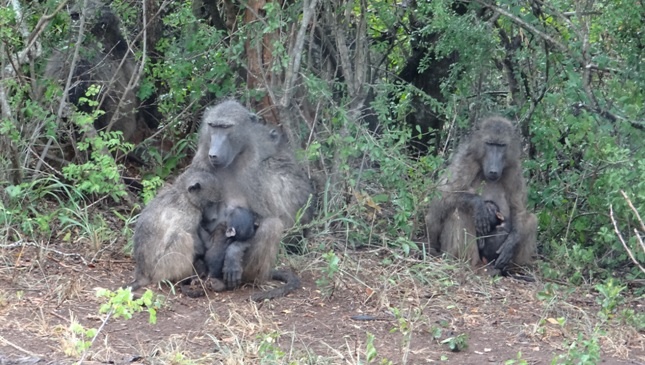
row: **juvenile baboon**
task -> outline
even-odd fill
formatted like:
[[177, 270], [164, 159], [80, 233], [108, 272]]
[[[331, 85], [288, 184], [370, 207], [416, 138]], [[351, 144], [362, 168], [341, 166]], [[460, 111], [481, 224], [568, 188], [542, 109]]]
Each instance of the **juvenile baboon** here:
[[162, 190], [143, 210], [137, 220], [133, 237], [136, 266], [134, 275], [135, 279], [129, 286], [134, 290], [146, 285], [164, 280], [175, 281], [181, 280], [195, 274], [195, 268], [193, 263], [205, 246], [200, 237], [199, 230], [203, 212], [218, 204], [220, 199], [218, 181], [212, 173], [190, 168], [177, 178], [173, 185]]
[[[111, 130], [121, 131], [125, 141], [136, 143], [143, 139], [146, 127], [137, 114], [138, 102], [136, 98], [136, 86], [127, 87], [134, 73], [135, 67], [134, 58], [120, 30], [120, 20], [109, 7], [95, 0], [88, 0], [85, 11], [87, 30], [75, 66], [72, 72], [72, 81], [68, 92], [69, 102], [84, 112], [91, 113], [96, 107], [80, 102], [80, 98], [84, 97], [92, 84], [101, 88], [96, 100], [103, 103], [97, 107], [105, 112], [96, 119], [94, 125], [97, 130], [105, 129], [112, 122]], [[46, 66], [44, 76], [49, 79], [56, 80], [64, 86], [69, 75], [75, 47], [73, 45], [53, 52]], [[80, 17], [81, 4], [76, 5], [71, 12], [72, 21], [76, 23]]]
[[455, 257], [469, 259], [473, 266], [480, 266], [482, 262], [476, 241], [478, 237], [489, 235], [493, 229], [490, 212], [485, 202], [490, 201], [495, 203], [496, 207], [495, 211], [504, 217], [504, 228], [506, 235], [502, 242], [496, 242], [496, 238], [491, 238], [491, 243], [500, 244], [493, 254], [486, 252], [486, 256], [496, 256], [494, 267], [496, 272], [504, 271], [510, 263], [520, 265], [530, 263], [536, 250], [536, 237], [537, 221], [535, 215], [526, 211], [526, 185], [522, 175], [520, 156], [520, 139], [511, 123], [506, 119], [499, 117], [493, 117], [483, 120], [479, 127], [473, 131], [467, 141], [461, 144], [450, 165], [441, 187], [441, 196], [432, 202], [426, 217], [426, 226], [430, 253], [445, 253]]
[[[242, 258], [242, 272], [230, 278], [232, 284], [262, 282], [271, 278], [283, 281], [288, 276], [291, 281], [284, 286], [268, 292], [258, 294], [252, 298], [258, 300], [284, 295], [297, 287], [297, 276], [284, 272], [272, 270], [276, 260], [280, 242], [285, 230], [293, 226], [298, 212], [306, 206], [313, 191], [311, 182], [296, 161], [287, 141], [282, 141], [283, 137], [257, 121], [257, 117], [237, 102], [229, 99], [209, 109], [204, 114], [198, 148], [192, 163], [195, 167], [209, 169], [218, 177], [222, 184], [223, 204], [228, 207], [244, 207], [256, 213], [260, 218], [258, 227], [254, 237], [247, 242], [248, 246]], [[312, 211], [310, 207], [303, 212], [301, 220], [306, 223], [312, 219]], [[234, 249], [234, 245], [230, 245], [228, 249]]]

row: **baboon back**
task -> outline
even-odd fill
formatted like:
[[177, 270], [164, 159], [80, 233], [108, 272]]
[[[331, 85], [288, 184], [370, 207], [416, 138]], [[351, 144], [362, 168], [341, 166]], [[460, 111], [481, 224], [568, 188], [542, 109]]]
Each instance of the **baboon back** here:
[[[147, 126], [137, 117], [138, 102], [136, 98], [136, 89], [134, 85], [128, 89], [128, 84], [133, 76], [135, 65], [132, 55], [128, 50], [128, 46], [119, 29], [119, 20], [109, 7], [95, 1], [89, 1], [90, 5], [86, 11], [89, 34], [86, 38], [79, 53], [79, 58], [72, 73], [72, 82], [68, 91], [69, 101], [79, 109], [87, 113], [92, 113], [95, 107], [79, 102], [81, 97], [85, 97], [90, 85], [96, 85], [100, 87], [100, 92], [96, 100], [103, 101], [99, 108], [105, 112], [95, 120], [95, 129], [100, 130], [105, 128], [112, 122], [111, 130], [121, 131], [125, 141], [136, 143], [142, 141]], [[64, 86], [70, 71], [74, 51], [74, 47], [67, 47], [66, 49], [54, 51], [45, 68], [44, 77], [49, 79], [56, 80]]]
[[134, 257], [136, 262], [135, 275], [135, 280], [131, 285], [134, 289], [152, 283], [164, 280], [175, 281], [186, 278], [194, 274], [193, 264], [197, 251], [202, 250], [204, 245], [200, 238], [198, 230], [203, 211], [207, 209], [210, 205], [217, 204], [219, 197], [217, 180], [209, 173], [193, 169], [189, 169], [177, 178], [176, 182], [171, 186], [163, 189], [142, 211], [137, 221], [133, 238], [134, 242]]

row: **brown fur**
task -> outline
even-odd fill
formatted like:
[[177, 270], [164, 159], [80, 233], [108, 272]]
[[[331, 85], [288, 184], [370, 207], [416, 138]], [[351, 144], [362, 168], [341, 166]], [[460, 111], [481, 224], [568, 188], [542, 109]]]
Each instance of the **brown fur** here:
[[129, 286], [134, 290], [146, 285], [164, 280], [179, 281], [195, 274], [194, 262], [198, 251], [202, 250], [204, 245], [200, 239], [198, 231], [203, 211], [213, 204], [217, 204], [220, 198], [218, 181], [211, 173], [191, 168], [178, 177], [173, 185], [162, 190], [143, 210], [138, 218], [133, 237], [134, 245], [134, 257], [136, 262], [135, 279]]
[[[281, 240], [286, 230], [294, 225], [297, 212], [304, 207], [313, 191], [311, 182], [297, 163], [288, 144], [281, 135], [278, 141], [266, 138], [271, 132], [270, 128], [259, 123], [256, 116], [235, 101], [227, 100], [206, 111], [203, 118], [198, 149], [192, 163], [196, 167], [208, 169], [216, 175], [222, 183], [223, 203], [225, 207], [242, 207], [250, 209], [259, 216], [259, 226], [253, 238], [247, 242], [248, 248], [244, 253], [242, 261], [243, 265], [241, 281], [251, 283], [262, 282], [274, 277], [279, 279], [283, 277], [272, 272]], [[311, 209], [307, 209], [302, 220], [308, 222], [312, 215]], [[223, 139], [225, 148], [212, 149], [214, 145], [220, 146]], [[266, 297], [274, 297], [273, 292]], [[258, 300], [262, 296], [253, 296]]]
[[[526, 211], [526, 184], [522, 176], [520, 140], [516, 133], [515, 129], [509, 121], [500, 117], [492, 117], [483, 121], [466, 142], [461, 144], [450, 165], [441, 187], [441, 196], [432, 202], [426, 217], [426, 226], [430, 253], [445, 253], [451, 256], [468, 260], [474, 266], [480, 266], [482, 262], [476, 242], [478, 236], [489, 235], [491, 231], [488, 211], [484, 201], [489, 200], [494, 202], [510, 227], [510, 231], [498, 250], [500, 255], [495, 264], [495, 269], [504, 270], [509, 263], [523, 265], [531, 262], [536, 250], [536, 235], [537, 221], [535, 215]], [[490, 180], [483, 168], [492, 156], [486, 156], [491, 145], [505, 146], [502, 161], [498, 160], [501, 175], [498, 180]]]
[[[109, 7], [102, 5], [99, 1], [89, 0], [86, 12], [86, 33], [73, 74], [69, 92], [69, 101], [85, 112], [91, 113], [94, 107], [80, 104], [79, 99], [86, 96], [86, 92], [91, 85], [98, 85], [101, 89], [97, 101], [103, 100], [99, 108], [106, 113], [97, 118], [94, 125], [97, 130], [104, 129], [112, 122], [111, 130], [122, 131], [124, 141], [139, 143], [143, 138], [147, 128], [137, 115], [138, 102], [136, 96], [136, 88], [127, 88], [128, 84], [133, 76], [135, 67], [134, 59], [119, 29], [119, 20]], [[54, 52], [47, 63], [44, 76], [59, 82], [64, 86], [68, 77], [75, 47], [71, 46]], [[80, 16], [76, 11], [72, 15]]]

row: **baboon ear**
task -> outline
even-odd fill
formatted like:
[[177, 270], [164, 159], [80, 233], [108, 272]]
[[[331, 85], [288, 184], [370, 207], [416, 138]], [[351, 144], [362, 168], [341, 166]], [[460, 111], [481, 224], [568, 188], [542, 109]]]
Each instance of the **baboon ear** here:
[[188, 186], [188, 192], [193, 193], [199, 191], [201, 188], [201, 186], [199, 182], [194, 182]]
[[249, 113], [249, 117], [252, 123], [259, 123], [259, 117], [254, 113]]
[[274, 141], [279, 139], [280, 135], [280, 134], [277, 129], [271, 129], [270, 133], [269, 131], [270, 137], [273, 141], [274, 139]]

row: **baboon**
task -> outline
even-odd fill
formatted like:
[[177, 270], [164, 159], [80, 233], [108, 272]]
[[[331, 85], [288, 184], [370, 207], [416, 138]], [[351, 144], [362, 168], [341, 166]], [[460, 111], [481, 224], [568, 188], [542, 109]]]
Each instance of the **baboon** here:
[[[259, 224], [254, 237], [249, 240], [241, 262], [242, 270], [239, 274], [231, 270], [230, 284], [262, 282], [268, 279], [290, 280], [285, 286], [254, 295], [252, 299], [261, 300], [284, 295], [298, 286], [299, 281], [293, 273], [273, 270], [281, 239], [285, 230], [293, 226], [296, 220], [296, 215], [306, 207], [313, 190], [311, 182], [296, 161], [293, 153], [281, 134], [276, 135], [269, 127], [259, 123], [256, 116], [234, 100], [228, 100], [206, 110], [204, 114], [198, 148], [192, 163], [194, 167], [209, 169], [221, 181], [223, 204], [227, 207], [244, 207], [254, 212], [260, 217]], [[303, 211], [301, 221], [305, 223], [312, 219], [312, 210], [310, 206]], [[234, 245], [230, 245], [226, 250], [235, 250]]]
[[[494, 215], [500, 214], [504, 219], [505, 237], [502, 242], [496, 242], [497, 238], [491, 238], [491, 243], [500, 246], [491, 253], [485, 248], [485, 256], [495, 257], [493, 274], [504, 272], [510, 264], [521, 265], [530, 263], [536, 251], [536, 237], [537, 221], [535, 215], [526, 211], [526, 184], [522, 176], [520, 139], [510, 121], [500, 117], [491, 117], [482, 121], [478, 128], [473, 131], [467, 141], [460, 145], [449, 167], [440, 188], [442, 195], [431, 203], [425, 219], [430, 253], [444, 253], [456, 257], [469, 259], [474, 267], [480, 266], [482, 262], [476, 241], [478, 237], [489, 235], [494, 228], [491, 223], [491, 214], [485, 202], [491, 200], [496, 206]], [[482, 244], [486, 247], [486, 238]]]
[[486, 235], [478, 238], [478, 242], [479, 254], [483, 263], [487, 264], [494, 261], [499, 255], [497, 252], [505, 240], [510, 230], [510, 223], [506, 222], [497, 205], [495, 202], [488, 200], [485, 202], [488, 213], [490, 228], [490, 232]]
[[[91, 113], [95, 107], [80, 102], [80, 98], [85, 97], [90, 85], [97, 85], [101, 89], [96, 99], [103, 102], [97, 107], [105, 112], [96, 119], [94, 125], [97, 130], [105, 129], [112, 123], [110, 130], [122, 131], [124, 141], [139, 143], [143, 138], [147, 127], [137, 115], [138, 104], [135, 87], [127, 87], [135, 71], [135, 62], [127, 43], [120, 30], [120, 21], [116, 14], [109, 7], [95, 0], [87, 0], [87, 7], [84, 11], [89, 30], [79, 50], [79, 57], [72, 72], [72, 80], [68, 94], [69, 102], [84, 112]], [[64, 86], [69, 74], [75, 46], [70, 46], [54, 52], [48, 61], [44, 74], [45, 78], [56, 80]], [[72, 21], [76, 22], [80, 17], [81, 4], [75, 6], [71, 12]]]
[[233, 288], [240, 285], [238, 275], [241, 276], [243, 255], [250, 245], [250, 240], [254, 235], [259, 225], [257, 215], [248, 209], [238, 207], [234, 208], [224, 208], [225, 212], [218, 212], [216, 216], [208, 212], [202, 221], [200, 229], [201, 240], [204, 244], [203, 256], [196, 260], [203, 260], [208, 278], [208, 286], [215, 291], [220, 291]]
[[134, 290], [146, 285], [164, 280], [175, 281], [181, 280], [194, 275], [196, 270], [193, 264], [197, 256], [203, 253], [204, 244], [201, 240], [199, 232], [203, 212], [218, 204], [220, 199], [218, 179], [212, 173], [190, 168], [177, 178], [173, 185], [162, 190], [143, 210], [137, 220], [133, 237], [136, 266], [134, 275], [135, 279], [129, 286]]

